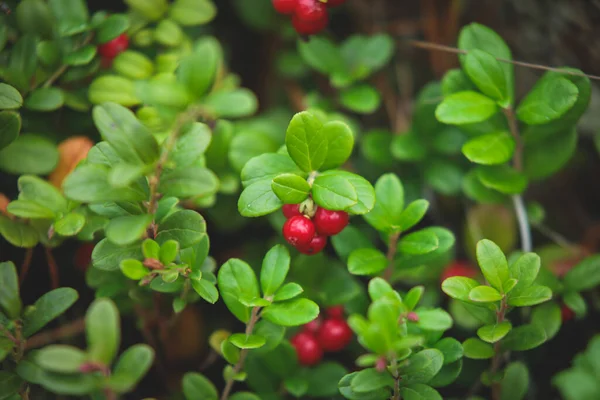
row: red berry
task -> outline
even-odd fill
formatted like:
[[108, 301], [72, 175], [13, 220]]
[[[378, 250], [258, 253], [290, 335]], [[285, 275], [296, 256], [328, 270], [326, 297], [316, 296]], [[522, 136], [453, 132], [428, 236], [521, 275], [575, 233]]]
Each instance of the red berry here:
[[345, 310], [343, 305], [336, 305], [338, 306], [334, 306], [327, 308], [326, 312], [329, 317], [333, 319], [343, 319]]
[[478, 273], [477, 270], [472, 267], [469, 263], [461, 261], [455, 261], [446, 267], [442, 273], [440, 278], [442, 282], [446, 279], [456, 276], [460, 276], [472, 278], [476, 277]]
[[341, 211], [333, 211], [320, 207], [319, 207], [314, 215], [313, 220], [316, 229], [319, 234], [326, 236], [332, 236], [339, 233], [348, 225], [349, 217], [348, 213]]
[[315, 334], [317, 333], [322, 323], [322, 321], [320, 318], [316, 318], [303, 326], [303, 331], [308, 333]]
[[299, 208], [299, 204], [284, 204], [282, 207], [282, 211], [285, 217], [289, 219], [290, 218], [294, 216], [298, 216], [302, 215], [300, 212]]
[[295, 10], [295, 16], [301, 20], [307, 22], [311, 21], [312, 22], [321, 21], [327, 17], [327, 10], [324, 3], [317, 0], [297, 0], [297, 4]]
[[300, 246], [309, 246], [315, 235], [315, 227], [311, 220], [303, 216], [294, 216], [287, 220], [283, 227], [283, 235], [286, 241], [292, 245], [297, 247]]
[[113, 59], [119, 54], [124, 51], [128, 48], [129, 40], [128, 36], [126, 34], [122, 34], [114, 39], [98, 46], [98, 53], [103, 57], [109, 59]]
[[300, 332], [291, 339], [291, 344], [295, 347], [298, 360], [301, 365], [309, 366], [317, 364], [323, 358], [323, 351], [313, 334], [305, 332]]
[[312, 239], [309, 244], [305, 245], [299, 245], [295, 247], [302, 253], [309, 255], [313, 255], [321, 252], [327, 243], [327, 237], [318, 235], [315, 235]]
[[566, 322], [574, 318], [575, 314], [570, 308], [563, 304], [561, 308], [561, 317], [563, 322]]
[[282, 14], [291, 14], [293, 13], [295, 9], [297, 4], [297, 0], [272, 0], [272, 3], [276, 11]]
[[407, 319], [412, 322], [417, 322], [419, 321], [419, 317], [416, 313], [411, 311], [407, 315]]
[[331, 352], [340, 351], [348, 345], [352, 339], [353, 332], [344, 319], [328, 319], [322, 324], [317, 335], [317, 339], [322, 349]]
[[327, 26], [328, 20], [327, 16], [323, 19], [315, 22], [300, 20], [296, 14], [292, 18], [292, 24], [299, 35], [311, 35], [316, 34], [321, 31]]
[[328, 0], [326, 4], [324, 4], [328, 7], [336, 7], [340, 5], [341, 5], [347, 1], [345, 0]]

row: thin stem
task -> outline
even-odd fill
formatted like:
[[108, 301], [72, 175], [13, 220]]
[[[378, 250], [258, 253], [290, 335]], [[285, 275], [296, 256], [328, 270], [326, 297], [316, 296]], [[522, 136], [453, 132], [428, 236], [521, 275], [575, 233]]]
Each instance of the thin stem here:
[[400, 236], [400, 232], [395, 232], [390, 235], [388, 241], [387, 259], [388, 263], [387, 267], [384, 272], [382, 277], [387, 281], [390, 282], [393, 276], [394, 268], [394, 258], [396, 254], [397, 250], [397, 246], [398, 240]]
[[519, 133], [518, 124], [516, 117], [511, 107], [502, 109], [507, 119], [510, 131], [512, 136], [515, 141], [515, 150], [513, 160], [513, 164], [514, 168], [520, 171], [522, 170], [523, 148], [523, 143]]
[[532, 226], [537, 229], [537, 230], [548, 238], [553, 241], [560, 246], [568, 250], [578, 249], [578, 246], [569, 241], [569, 240], [559, 233], [553, 230], [547, 226], [541, 223], [539, 223]]
[[59, 287], [59, 272], [57, 264], [55, 259], [49, 247], [45, 247], [45, 252], [48, 264], [49, 271], [52, 289], [55, 289]]
[[27, 275], [31, 264], [33, 253], [33, 248], [28, 248], [26, 251], [25, 256], [23, 262], [21, 266], [21, 269], [19, 277], [19, 282], [21, 285], [24, 281]]
[[[500, 344], [500, 340], [494, 344], [494, 355], [490, 369], [490, 376], [493, 380], [493, 376], [499, 369], [501, 364], [502, 358], [501, 359], [502, 354]], [[501, 301], [500, 308], [497, 313], [497, 324], [504, 322], [506, 312], [508, 308], [506, 297], [503, 297]], [[499, 383], [495, 382], [492, 385], [492, 400], [499, 400], [501, 393], [501, 387]]]
[[82, 333], [85, 329], [85, 320], [81, 318], [49, 331], [42, 332], [33, 336], [26, 341], [25, 349], [29, 349], [41, 347], [47, 344], [59, 341]]
[[0, 332], [15, 344], [18, 345], [19, 343], [19, 341], [17, 339], [5, 326], [1, 325], [0, 326]]
[[394, 400], [401, 400], [400, 387], [400, 379], [398, 370], [397, 359], [395, 353], [391, 361], [392, 365], [392, 374], [394, 378], [394, 388], [393, 395], [391, 399]]
[[[258, 322], [259, 318], [258, 314], [260, 310], [260, 307], [254, 307], [251, 312], [250, 320], [246, 326], [245, 334], [248, 336], [251, 335], [257, 322]], [[244, 363], [249, 349], [242, 349], [240, 353], [240, 357], [233, 369], [232, 377], [242, 371]], [[226, 385], [219, 400], [227, 400], [235, 382], [233, 378], [227, 379]]]
[[[593, 80], [600, 80], [600, 76], [592, 75], [546, 66], [543, 65], [495, 57], [497, 61], [512, 64], [518, 66], [547, 71], [557, 72], [563, 74], [582, 77], [586, 77]], [[442, 51], [457, 54], [467, 54], [468, 51], [459, 49], [454, 47], [418, 40], [408, 40], [409, 44], [415, 47], [429, 50]]]

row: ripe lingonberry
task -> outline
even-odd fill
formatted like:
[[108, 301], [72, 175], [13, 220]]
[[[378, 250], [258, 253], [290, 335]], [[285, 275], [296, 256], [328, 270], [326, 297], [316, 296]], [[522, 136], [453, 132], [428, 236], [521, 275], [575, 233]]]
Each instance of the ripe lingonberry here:
[[109, 59], [113, 59], [119, 54], [127, 49], [129, 44], [129, 39], [126, 34], [122, 34], [111, 41], [105, 43], [98, 46], [97, 50], [101, 57]]
[[454, 261], [445, 268], [440, 277], [442, 283], [446, 279], [457, 276], [472, 278], [476, 277], [478, 273], [476, 269], [474, 269], [471, 265], [466, 262], [460, 261]]
[[566, 322], [574, 318], [575, 314], [570, 308], [563, 304], [561, 307], [561, 318], [563, 322]]
[[319, 318], [317, 318], [312, 321], [309, 322], [303, 326], [303, 331], [308, 333], [315, 334], [317, 333], [323, 321]]
[[297, 0], [272, 0], [272, 3], [276, 11], [282, 14], [291, 14], [293, 13], [295, 9], [297, 4]]
[[328, 0], [326, 4], [327, 7], [336, 7], [340, 5], [341, 5], [347, 1], [345, 0]]
[[312, 35], [324, 30], [328, 23], [328, 18], [327, 14], [320, 20], [312, 21], [308, 21], [300, 19], [296, 13], [292, 17], [292, 24], [297, 33], [303, 35]]
[[327, 308], [326, 312], [328, 316], [329, 317], [333, 319], [343, 319], [344, 315], [344, 306], [342, 305], [336, 305], [338, 306], [334, 306]]
[[285, 217], [288, 219], [294, 216], [298, 216], [302, 215], [299, 209], [299, 204], [284, 204], [282, 207], [282, 211]]
[[306, 22], [313, 21], [311, 22], [320, 21], [327, 17], [327, 10], [324, 3], [317, 0], [297, 0], [297, 4], [295, 10], [295, 15], [301, 20]]
[[283, 235], [286, 241], [292, 245], [297, 247], [300, 246], [309, 246], [315, 235], [315, 227], [311, 220], [303, 216], [294, 216], [287, 220], [283, 227]]
[[348, 345], [352, 339], [353, 332], [344, 319], [328, 319], [323, 322], [318, 332], [317, 339], [319, 344], [323, 350], [331, 352], [340, 351]]
[[311, 241], [307, 244], [297, 245], [296, 247], [301, 253], [309, 255], [313, 255], [321, 252], [327, 243], [327, 237], [318, 235], [314, 235]]
[[300, 332], [291, 339], [291, 343], [296, 350], [298, 360], [301, 365], [309, 366], [317, 364], [323, 358], [323, 351], [314, 335], [306, 332]]
[[349, 217], [348, 213], [341, 211], [334, 211], [319, 207], [314, 216], [313, 220], [317, 232], [322, 235], [327, 236], [332, 236], [339, 233], [348, 225]]

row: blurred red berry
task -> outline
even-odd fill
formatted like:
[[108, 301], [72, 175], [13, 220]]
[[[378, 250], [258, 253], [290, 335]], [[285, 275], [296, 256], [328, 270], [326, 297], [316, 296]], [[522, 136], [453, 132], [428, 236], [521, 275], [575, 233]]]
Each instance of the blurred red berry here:
[[344, 319], [328, 319], [323, 322], [317, 334], [317, 339], [321, 347], [324, 351], [335, 352], [344, 349], [351, 341], [354, 333]]
[[272, 3], [276, 11], [282, 14], [291, 14], [293, 13], [295, 9], [297, 4], [297, 0], [272, 0]]
[[563, 304], [561, 307], [561, 317], [563, 322], [566, 322], [574, 318], [575, 316], [575, 314], [570, 308]]
[[327, 18], [327, 10], [325, 4], [317, 0], [297, 0], [297, 4], [295, 8], [294, 15], [303, 21], [308, 22], [322, 21], [325, 18]]
[[343, 319], [344, 317], [345, 310], [343, 305], [336, 305], [338, 306], [334, 306], [327, 308], [326, 312], [327, 316], [333, 319]]
[[298, 360], [301, 365], [308, 366], [317, 364], [323, 358], [323, 351], [314, 335], [306, 332], [300, 332], [291, 339], [291, 343], [296, 350]]
[[317, 232], [322, 235], [327, 236], [332, 236], [339, 233], [348, 225], [349, 217], [348, 213], [341, 211], [334, 211], [319, 207], [314, 215], [313, 220]]
[[74, 259], [74, 264], [77, 269], [83, 272], [85, 272], [91, 263], [91, 258], [92, 254], [95, 244], [93, 243], [82, 243], [76, 251]]
[[122, 34], [114, 39], [98, 46], [98, 52], [101, 57], [112, 60], [119, 54], [127, 49], [129, 44], [129, 39], [126, 34]]
[[475, 268], [472, 267], [469, 263], [461, 261], [454, 261], [446, 267], [442, 273], [440, 278], [442, 282], [446, 279], [457, 276], [461, 276], [465, 277], [474, 278], [477, 276], [478, 272]]
[[419, 320], [419, 316], [414, 312], [409, 312], [407, 315], [407, 319], [412, 322], [418, 322]]
[[282, 211], [285, 217], [289, 219], [290, 218], [294, 216], [298, 216], [302, 215], [300, 212], [299, 208], [299, 204], [284, 204], [282, 207]]
[[308, 255], [313, 255], [318, 253], [323, 250], [327, 243], [327, 237], [318, 235], [314, 235], [311, 241], [307, 245], [301, 244], [297, 245], [296, 248], [302, 253]]
[[313, 334], [317, 333], [322, 323], [322, 321], [320, 318], [316, 318], [303, 326], [303, 331]]
[[283, 235], [286, 241], [292, 245], [297, 247], [300, 246], [309, 246], [311, 243], [315, 234], [315, 227], [311, 220], [303, 216], [294, 216], [287, 220], [283, 227]]

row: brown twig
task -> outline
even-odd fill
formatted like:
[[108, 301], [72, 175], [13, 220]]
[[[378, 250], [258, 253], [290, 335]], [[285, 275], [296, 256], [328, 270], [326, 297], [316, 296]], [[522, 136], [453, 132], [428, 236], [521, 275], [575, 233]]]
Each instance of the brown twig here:
[[19, 282], [21, 285], [24, 281], [28, 273], [32, 259], [33, 253], [33, 248], [28, 248], [25, 253], [25, 256], [21, 266], [21, 269], [19, 277]]
[[393, 276], [394, 268], [394, 258], [396, 254], [397, 250], [397, 246], [398, 240], [400, 236], [400, 232], [395, 232], [389, 235], [388, 244], [387, 257], [388, 265], [384, 272], [382, 278], [389, 282], [390, 282]]
[[26, 340], [25, 349], [39, 348], [47, 344], [55, 342], [81, 334], [85, 329], [85, 318], [80, 318], [70, 322], [55, 329], [39, 333]]
[[49, 247], [45, 247], [45, 253], [48, 265], [49, 272], [51, 284], [52, 289], [55, 289], [59, 287], [59, 271], [58, 266], [54, 257]]
[[511, 107], [507, 107], [502, 109], [507, 119], [510, 131], [513, 138], [515, 142], [515, 150], [513, 158], [513, 165], [516, 170], [522, 171], [523, 165], [523, 149], [524, 151], [523, 142], [519, 134], [518, 123], [514, 112]]
[[[235, 375], [242, 371], [244, 364], [248, 351], [248, 349], [242, 349], [240, 353], [240, 357], [238, 361], [234, 367], [232, 373], [232, 378], [227, 379], [226, 385], [219, 400], [227, 400], [235, 382], [233, 378]], [[251, 312], [250, 320], [246, 326], [245, 334], [247, 336], [251, 335], [254, 329], [256, 323], [258, 322], [259, 316], [260, 307], [254, 307]]]

